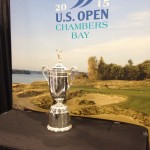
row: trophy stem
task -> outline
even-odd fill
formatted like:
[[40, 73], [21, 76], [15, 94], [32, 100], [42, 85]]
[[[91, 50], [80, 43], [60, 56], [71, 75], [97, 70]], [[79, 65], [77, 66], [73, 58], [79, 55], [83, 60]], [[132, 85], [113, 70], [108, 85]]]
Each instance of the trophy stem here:
[[70, 130], [72, 127], [72, 125], [70, 123], [70, 118], [68, 110], [68, 107], [62, 103], [64, 99], [62, 98], [57, 98], [55, 99], [57, 103], [51, 106], [49, 114], [49, 122], [48, 127], [47, 125], [48, 130], [56, 132], [62, 132]]
[[64, 98], [56, 98], [55, 101], [57, 102], [56, 105], [59, 106], [64, 106], [63, 102]]

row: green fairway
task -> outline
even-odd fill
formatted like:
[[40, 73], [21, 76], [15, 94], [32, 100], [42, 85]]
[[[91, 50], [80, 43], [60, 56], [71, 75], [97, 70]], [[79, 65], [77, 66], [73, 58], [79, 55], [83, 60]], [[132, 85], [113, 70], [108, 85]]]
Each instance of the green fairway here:
[[89, 93], [94, 93], [111, 94], [127, 96], [128, 97], [128, 101], [118, 104], [116, 104], [122, 107], [127, 108], [128, 108], [145, 113], [150, 114], [150, 89], [149, 85], [148, 87], [143, 87], [131, 88], [131, 87], [127, 89], [99, 89], [88, 86], [75, 86], [77, 87], [72, 87], [72, 91], [74, 88], [74, 90], [76, 89], [91, 92]]

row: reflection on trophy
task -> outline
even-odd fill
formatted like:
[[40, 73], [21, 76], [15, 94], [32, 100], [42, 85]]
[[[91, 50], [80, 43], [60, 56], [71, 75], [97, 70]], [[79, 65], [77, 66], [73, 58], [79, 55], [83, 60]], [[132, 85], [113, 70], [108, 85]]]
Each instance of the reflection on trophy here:
[[[49, 85], [51, 96], [52, 94], [52, 98], [56, 101], [56, 104], [53, 104], [50, 109], [49, 116], [49, 122], [48, 127], [47, 125], [48, 130], [56, 132], [62, 132], [70, 130], [72, 127], [71, 123], [70, 122], [70, 118], [67, 106], [63, 103], [66, 98], [66, 93], [69, 88], [74, 76], [77, 71], [76, 67], [73, 66], [70, 70], [66, 70], [68, 69], [62, 65], [64, 64], [61, 64], [61, 54], [62, 50], [57, 50], [58, 58], [58, 62], [50, 71], [47, 66], [43, 66], [42, 71], [43, 74], [45, 78]], [[45, 70], [48, 73], [46, 74], [45, 75]]]

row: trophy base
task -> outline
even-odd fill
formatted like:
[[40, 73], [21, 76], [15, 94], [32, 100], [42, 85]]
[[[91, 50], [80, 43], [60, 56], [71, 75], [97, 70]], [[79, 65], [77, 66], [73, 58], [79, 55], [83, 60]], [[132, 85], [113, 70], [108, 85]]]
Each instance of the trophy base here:
[[73, 127], [72, 126], [70, 122], [70, 118], [68, 110], [66, 105], [65, 105], [61, 103], [57, 103], [57, 104], [51, 106], [51, 108], [49, 114], [49, 125], [48, 123], [47, 128], [49, 131], [58, 132], [64, 132], [69, 130]]
[[47, 124], [47, 128], [49, 131], [58, 132], [64, 132], [70, 130], [72, 127], [72, 125], [70, 125], [66, 127], [60, 128], [52, 127], [48, 125]]

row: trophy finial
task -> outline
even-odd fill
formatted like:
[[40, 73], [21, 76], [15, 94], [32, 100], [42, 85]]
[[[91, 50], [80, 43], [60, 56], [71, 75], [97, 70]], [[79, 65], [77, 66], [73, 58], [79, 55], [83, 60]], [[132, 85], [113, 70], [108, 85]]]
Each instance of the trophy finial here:
[[58, 57], [58, 63], [61, 63], [61, 54], [62, 50], [58, 49], [56, 49]]

